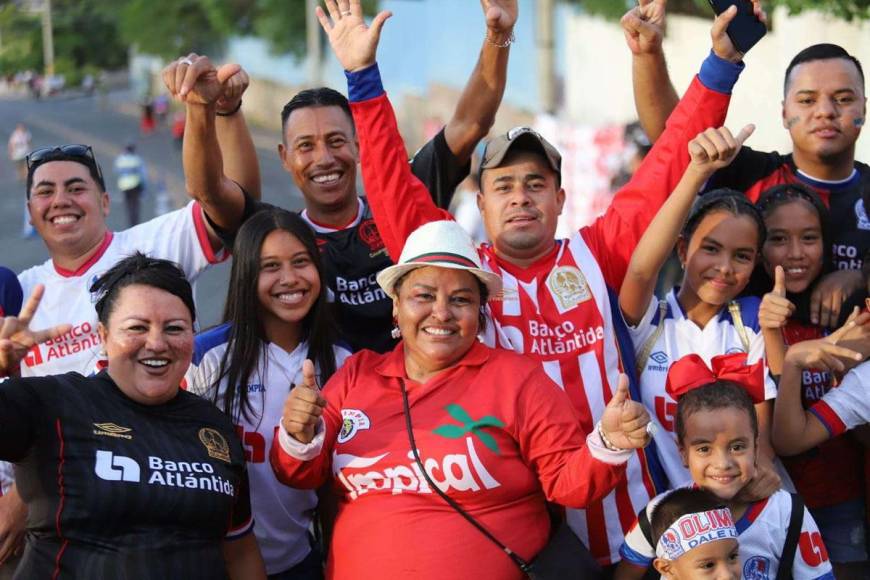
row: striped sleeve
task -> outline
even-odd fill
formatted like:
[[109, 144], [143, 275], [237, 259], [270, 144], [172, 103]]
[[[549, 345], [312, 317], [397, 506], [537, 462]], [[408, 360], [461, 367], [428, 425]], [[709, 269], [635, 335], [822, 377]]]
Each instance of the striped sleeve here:
[[810, 408], [810, 412], [814, 414], [822, 423], [833, 437], [841, 434], [846, 431], [870, 422], [870, 401], [866, 396], [870, 383], [870, 361], [866, 361], [854, 369], [845, 376], [838, 387], [830, 391], [818, 402]]

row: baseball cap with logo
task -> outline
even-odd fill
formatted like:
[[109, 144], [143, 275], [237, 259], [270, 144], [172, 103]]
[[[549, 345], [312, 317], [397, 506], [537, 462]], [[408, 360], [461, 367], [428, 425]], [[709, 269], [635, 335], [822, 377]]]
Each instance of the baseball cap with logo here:
[[484, 170], [499, 167], [503, 163], [504, 159], [511, 150], [519, 150], [530, 151], [542, 155], [560, 180], [561, 178], [561, 156], [557, 149], [532, 128], [522, 126], [513, 128], [506, 133], [495, 137], [487, 143], [480, 166], [480, 173], [481, 177]]

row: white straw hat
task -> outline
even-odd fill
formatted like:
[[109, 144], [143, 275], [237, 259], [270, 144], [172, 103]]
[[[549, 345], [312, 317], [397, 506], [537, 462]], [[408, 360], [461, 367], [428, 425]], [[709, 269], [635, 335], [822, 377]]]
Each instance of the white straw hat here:
[[407, 273], [415, 269], [428, 266], [467, 270], [481, 280], [487, 288], [491, 299], [501, 292], [502, 286], [501, 277], [482, 269], [477, 251], [471, 238], [456, 221], [445, 221], [428, 222], [411, 233], [406, 242], [397, 264], [386, 268], [377, 274], [377, 282], [390, 297], [397, 298], [394, 289], [395, 283]]

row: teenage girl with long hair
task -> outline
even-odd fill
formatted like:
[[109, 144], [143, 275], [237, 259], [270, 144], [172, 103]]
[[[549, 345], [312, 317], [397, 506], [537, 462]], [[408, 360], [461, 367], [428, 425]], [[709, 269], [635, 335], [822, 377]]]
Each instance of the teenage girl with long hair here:
[[245, 447], [248, 463], [256, 534], [270, 578], [314, 579], [322, 576], [319, 554], [312, 547], [309, 532], [317, 499], [315, 491], [291, 489], [278, 482], [271, 469], [268, 457], [288, 392], [302, 381], [302, 365], [307, 358], [313, 362], [319, 383], [325, 383], [350, 353], [336, 343], [319, 253], [313, 233], [299, 215], [273, 207], [256, 213], [240, 228], [234, 246], [230, 285], [224, 313], [224, 323], [197, 336], [193, 364], [187, 376], [189, 390], [210, 398], [231, 417]]
[[[763, 296], [758, 318], [766, 344], [768, 365], [775, 376], [782, 373], [784, 355], [788, 347], [805, 341], [821, 339], [829, 334], [829, 330], [810, 321], [810, 297], [817, 282], [826, 274], [834, 270], [828, 209], [814, 191], [800, 183], [774, 186], [761, 194], [756, 204], [762, 213], [768, 232], [761, 258], [748, 291]], [[865, 489], [862, 470], [856, 469], [864, 460], [863, 448], [852, 433], [845, 433], [797, 455], [783, 458], [783, 463], [818, 524], [828, 549], [837, 579], [861, 578], [867, 562], [865, 514]], [[800, 373], [801, 401], [804, 409], [809, 409], [834, 388], [835, 381], [825, 368], [806, 368]]]

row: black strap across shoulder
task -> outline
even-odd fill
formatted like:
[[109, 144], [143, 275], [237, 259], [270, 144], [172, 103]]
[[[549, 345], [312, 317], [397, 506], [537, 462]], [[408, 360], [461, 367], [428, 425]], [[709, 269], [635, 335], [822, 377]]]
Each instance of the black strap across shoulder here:
[[788, 530], [779, 564], [777, 576], [777, 580], [792, 580], [793, 566], [800, 534], [803, 526], [804, 507], [804, 503], [800, 495], [792, 493], [792, 505]]

